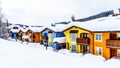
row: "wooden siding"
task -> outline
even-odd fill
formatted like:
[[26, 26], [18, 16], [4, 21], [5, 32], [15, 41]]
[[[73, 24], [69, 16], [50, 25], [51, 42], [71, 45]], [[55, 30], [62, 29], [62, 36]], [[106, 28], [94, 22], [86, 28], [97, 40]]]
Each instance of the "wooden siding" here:
[[90, 43], [90, 39], [88, 38], [77, 38], [77, 44], [84, 44], [88, 45]]
[[108, 40], [110, 39], [106, 40], [106, 47], [113, 48], [120, 48], [120, 40]]

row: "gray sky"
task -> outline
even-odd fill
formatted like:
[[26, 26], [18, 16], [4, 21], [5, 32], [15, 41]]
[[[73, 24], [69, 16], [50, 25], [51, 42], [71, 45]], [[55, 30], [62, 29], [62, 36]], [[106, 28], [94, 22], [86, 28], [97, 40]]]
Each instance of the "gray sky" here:
[[82, 18], [93, 15], [99, 13], [103, 11], [119, 8], [120, 4], [120, 0], [1, 0], [2, 8], [3, 12], [5, 12], [5, 14], [6, 14], [9, 21], [9, 22], [14, 23], [18, 23], [32, 25], [44, 25], [52, 23], [64, 21], [68, 21], [72, 19], [70, 17], [74, 14], [76, 19]]

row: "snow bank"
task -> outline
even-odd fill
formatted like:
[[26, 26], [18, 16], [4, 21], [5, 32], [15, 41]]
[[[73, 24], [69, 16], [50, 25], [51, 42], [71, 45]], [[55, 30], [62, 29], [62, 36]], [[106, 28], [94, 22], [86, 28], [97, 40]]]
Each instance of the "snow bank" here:
[[66, 42], [66, 37], [57, 37], [59, 38], [55, 38], [54, 37], [53, 42], [64, 43]]
[[105, 60], [105, 58], [101, 56], [96, 56], [92, 54], [85, 54], [83, 57], [83, 59], [87, 61], [100, 62], [104, 62]]
[[[83, 68], [120, 68], [120, 59], [117, 59], [113, 58], [109, 60], [105, 61], [105, 59], [103, 57], [99, 56], [97, 56], [90, 54], [81, 55], [76, 53], [72, 53], [69, 51], [65, 49], [59, 50], [58, 52], [54, 52], [50, 49], [52, 48], [48, 48], [48, 50], [46, 50], [44, 46], [39, 44], [33, 43], [27, 43], [29, 44], [22, 43], [24, 44], [17, 42], [12, 42], [1, 39], [0, 40], [0, 68], [74, 68], [78, 67]], [[63, 53], [65, 54], [60, 54]]]
[[78, 57], [82, 57], [84, 55], [80, 53], [73, 53], [69, 50], [65, 49], [62, 49], [58, 51], [59, 53], [70, 56]]
[[114, 58], [107, 60], [104, 65], [105, 67], [114, 68], [120, 68], [120, 59], [117, 59]]

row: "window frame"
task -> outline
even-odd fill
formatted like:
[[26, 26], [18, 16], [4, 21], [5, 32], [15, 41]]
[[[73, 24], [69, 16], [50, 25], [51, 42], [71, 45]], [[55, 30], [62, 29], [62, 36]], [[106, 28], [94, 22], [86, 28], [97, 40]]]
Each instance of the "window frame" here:
[[118, 49], [117, 52], [117, 56], [120, 56], [120, 49]]
[[120, 33], [117, 33], [117, 39], [119, 39], [120, 41]]
[[102, 42], [102, 33], [96, 33], [95, 36], [95, 41], [100, 42]]
[[[71, 41], [72, 41], [76, 42], [77, 40], [76, 41], [77, 35], [77, 33], [70, 33], [71, 37]], [[74, 35], [75, 35], [75, 36], [74, 37]]]
[[[100, 55], [103, 56], [103, 48], [102, 47], [95, 47], [95, 55]], [[101, 55], [100, 52], [97, 52], [97, 49], [101, 49]], [[98, 51], [100, 51], [100, 50], [98, 50]]]

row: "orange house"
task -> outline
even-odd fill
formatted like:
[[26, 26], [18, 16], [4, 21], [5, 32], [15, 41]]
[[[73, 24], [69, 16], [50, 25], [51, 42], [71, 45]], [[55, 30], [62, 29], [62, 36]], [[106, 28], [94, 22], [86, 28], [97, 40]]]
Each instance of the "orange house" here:
[[105, 57], [107, 59], [114, 57], [120, 57], [120, 32], [119, 34], [120, 30], [119, 32], [113, 31], [109, 31], [105, 32], [96, 32], [92, 33], [94, 34], [94, 53], [97, 55], [101, 55]]
[[41, 43], [40, 42], [42, 38], [41, 37], [41, 31], [45, 28], [43, 27], [29, 27], [28, 31], [27, 32], [28, 37], [29, 35], [29, 40], [28, 38], [29, 42], [37, 43]]

